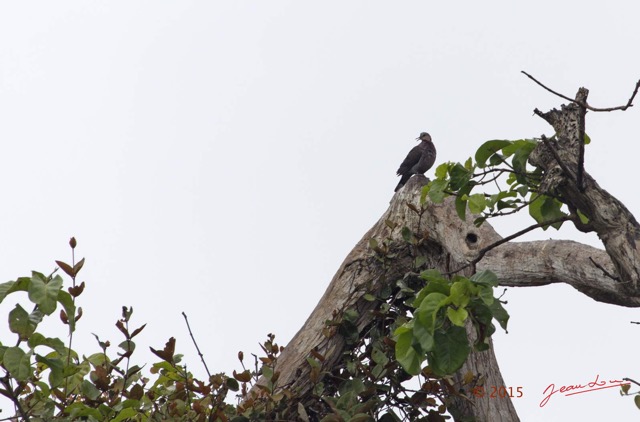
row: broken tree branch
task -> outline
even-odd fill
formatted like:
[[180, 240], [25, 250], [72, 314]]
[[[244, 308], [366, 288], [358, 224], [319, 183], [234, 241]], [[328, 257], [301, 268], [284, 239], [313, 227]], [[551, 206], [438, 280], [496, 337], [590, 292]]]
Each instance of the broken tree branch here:
[[578, 210], [589, 219], [589, 227], [598, 234], [615, 266], [615, 270], [629, 294], [635, 296], [640, 282], [640, 226], [633, 215], [622, 202], [600, 187], [596, 181], [585, 171], [583, 175], [583, 185], [579, 186], [570, 171], [561, 170], [558, 163], [563, 163], [567, 169], [578, 168], [580, 144], [584, 144], [584, 136], [580, 130], [580, 123], [584, 110], [579, 102], [586, 103], [588, 92], [585, 88], [579, 88], [575, 102], [562, 106], [560, 110], [553, 109], [545, 113], [540, 112], [536, 113], [553, 127], [558, 141], [550, 148], [543, 142], [538, 144], [529, 157], [529, 163], [543, 170], [543, 175], [540, 185], [540, 192], [561, 198], [571, 209]]
[[584, 108], [596, 112], [608, 112], [615, 111], [619, 110], [624, 111], [633, 106], [633, 101], [638, 92], [640, 88], [640, 80], [637, 81], [633, 92], [626, 105], [607, 108], [599, 108], [593, 107], [587, 104], [586, 101], [582, 102], [576, 99], [573, 99], [566, 96], [557, 92], [546, 86], [525, 71], [520, 71], [525, 75], [532, 80], [537, 84], [546, 90], [557, 96], [573, 103], [575, 103]]

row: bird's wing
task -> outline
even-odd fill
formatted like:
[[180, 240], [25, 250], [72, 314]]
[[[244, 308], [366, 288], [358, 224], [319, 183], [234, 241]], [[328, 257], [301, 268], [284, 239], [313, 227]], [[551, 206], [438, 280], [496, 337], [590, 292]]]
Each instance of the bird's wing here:
[[428, 143], [422, 154], [420, 161], [418, 165], [418, 172], [423, 173], [427, 171], [434, 165], [436, 157], [436, 151], [435, 147], [432, 143]]
[[401, 164], [397, 172], [397, 175], [403, 175], [407, 173], [416, 163], [418, 163], [422, 155], [423, 149], [420, 144], [411, 149], [407, 156]]

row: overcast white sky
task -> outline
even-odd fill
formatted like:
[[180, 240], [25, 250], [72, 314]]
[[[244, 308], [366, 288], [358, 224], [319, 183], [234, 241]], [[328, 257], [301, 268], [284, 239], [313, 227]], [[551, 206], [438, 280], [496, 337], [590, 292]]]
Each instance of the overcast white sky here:
[[[54, 259], [69, 260], [68, 238], [76, 235], [79, 255], [87, 258], [81, 276], [88, 286], [79, 301], [85, 312], [73, 343], [85, 355], [98, 350], [92, 332], [116, 344], [122, 339], [113, 325], [123, 305], [134, 306], [134, 325], [149, 324], [138, 338], [138, 363], [149, 360], [148, 346], [159, 347], [172, 335], [193, 372], [204, 375], [179, 312], [187, 312], [210, 369], [229, 372], [236, 367], [236, 351], [259, 352], [258, 342], [272, 331], [284, 345], [304, 322], [347, 253], [386, 209], [397, 181], [395, 171], [421, 131], [429, 131], [438, 149], [438, 161], [465, 161], [483, 141], [497, 138], [516, 139], [551, 133], [551, 127], [531, 113], [535, 107], [546, 110], [562, 103], [518, 72], [524, 69], [555, 89], [572, 97], [580, 85], [591, 89], [590, 104], [603, 107], [624, 104], [640, 74], [638, 7], [627, 1], [464, 2], [294, 1], [180, 1], [41, 1], [0, 3], [0, 189], [0, 282], [54, 268]], [[627, 420], [640, 417], [630, 398], [620, 398], [616, 389], [553, 398], [545, 408], [538, 407], [547, 386], [586, 383], [595, 378], [640, 378], [637, 354], [640, 329], [628, 322], [640, 319], [638, 311], [597, 303], [566, 286], [508, 290], [509, 334], [495, 335], [496, 350], [507, 386], [523, 387], [524, 397], [514, 401], [522, 421]], [[587, 115], [587, 130], [593, 141], [587, 148], [586, 170], [640, 216], [636, 165], [640, 125], [637, 108], [621, 113]], [[599, 246], [598, 238], [564, 230], [531, 234], [527, 239], [571, 238]], [[527, 216], [494, 223], [498, 231], [506, 236], [530, 221]], [[0, 324], [1, 342], [14, 342], [4, 325]], [[5, 316], [16, 301], [0, 304]]]

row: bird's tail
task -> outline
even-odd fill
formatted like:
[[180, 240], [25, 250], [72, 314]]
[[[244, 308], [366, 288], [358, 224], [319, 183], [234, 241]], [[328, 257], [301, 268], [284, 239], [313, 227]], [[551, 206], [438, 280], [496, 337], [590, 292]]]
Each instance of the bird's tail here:
[[403, 174], [399, 182], [394, 191], [395, 192], [396, 192], [405, 185], [405, 184], [411, 176], [411, 174], [405, 174], [404, 176]]

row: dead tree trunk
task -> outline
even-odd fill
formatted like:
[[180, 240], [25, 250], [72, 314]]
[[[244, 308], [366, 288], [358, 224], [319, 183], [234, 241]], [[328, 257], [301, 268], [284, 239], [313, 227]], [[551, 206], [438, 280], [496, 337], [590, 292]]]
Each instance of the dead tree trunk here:
[[[423, 176], [415, 176], [392, 200], [390, 207], [354, 248], [340, 267], [320, 301], [303, 326], [286, 347], [278, 359], [277, 370], [281, 373], [277, 384], [295, 391], [297, 396], [302, 397], [313, 387], [310, 375], [311, 368], [306, 361], [312, 349], [324, 356], [323, 369], [332, 368], [339, 360], [345, 349], [345, 339], [327, 329], [326, 324], [344, 309], [357, 309], [359, 317], [357, 324], [360, 331], [371, 322], [374, 303], [362, 299], [365, 293], [378, 291], [384, 283], [392, 283], [400, 279], [411, 269], [417, 253], [425, 257], [428, 267], [447, 272], [459, 267], [473, 259], [480, 249], [501, 238], [488, 223], [477, 229], [470, 220], [464, 222], [458, 218], [452, 200], [441, 204], [428, 204], [421, 215], [411, 210], [406, 203], [410, 203], [419, 208], [420, 189], [428, 180]], [[497, 400], [487, 397], [457, 402], [460, 412], [479, 421], [517, 421], [518, 417], [510, 399]], [[472, 355], [456, 377], [460, 379], [469, 371], [474, 374], [481, 374], [486, 385], [504, 385], [493, 350]], [[392, 238], [392, 248], [396, 255], [391, 269], [385, 267], [377, 260], [369, 246], [369, 239], [381, 239]], [[428, 237], [429, 241], [417, 249], [410, 247], [397, 230], [393, 230], [386, 224], [388, 220], [411, 228], [417, 233]]]
[[[566, 202], [572, 211], [579, 210], [590, 219], [589, 224], [578, 227], [583, 230], [596, 230], [607, 252], [571, 241], [551, 240], [540, 242], [505, 243], [488, 251], [476, 266], [476, 270], [489, 269], [498, 275], [501, 286], [536, 286], [560, 282], [569, 284], [597, 301], [632, 307], [640, 306], [638, 290], [640, 253], [640, 226], [623, 204], [600, 187], [583, 169], [584, 116], [587, 92], [582, 88], [577, 97], [578, 102], [547, 113], [535, 112], [555, 127], [556, 140], [544, 139], [532, 154], [530, 162], [543, 169], [543, 191]], [[459, 219], [452, 201], [447, 200], [442, 204], [429, 203], [421, 210], [419, 203], [421, 188], [428, 180], [422, 176], [415, 176], [393, 197], [389, 208], [363, 237], [345, 259], [313, 312], [279, 357], [276, 369], [280, 374], [278, 384], [282, 388], [289, 388], [299, 397], [304, 397], [313, 387], [310, 375], [311, 368], [306, 360], [312, 350], [324, 356], [323, 369], [329, 369], [339, 363], [346, 346], [345, 340], [326, 324], [347, 309], [357, 309], [359, 317], [356, 325], [361, 332], [371, 321], [375, 303], [364, 299], [365, 293], [378, 292], [385, 283], [393, 283], [410, 270], [417, 255], [423, 255], [429, 267], [447, 273], [477, 259], [479, 251], [502, 239], [487, 222], [475, 228], [469, 215], [466, 222]], [[458, 400], [455, 404], [460, 414], [478, 421], [517, 421], [518, 417], [509, 398], [500, 400], [470, 396], [470, 400]], [[485, 385], [504, 385], [492, 347], [489, 351], [471, 354], [464, 366], [454, 377], [459, 380], [469, 371], [484, 378]], [[375, 259], [369, 245], [370, 239], [389, 239], [396, 257], [391, 268], [386, 268]], [[418, 247], [410, 247], [397, 230], [392, 230], [387, 220], [411, 228], [415, 233], [429, 239]], [[421, 211], [416, 213], [407, 204]]]

